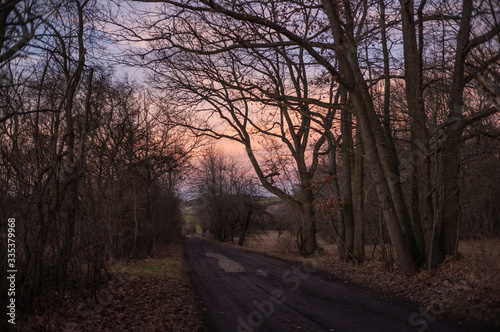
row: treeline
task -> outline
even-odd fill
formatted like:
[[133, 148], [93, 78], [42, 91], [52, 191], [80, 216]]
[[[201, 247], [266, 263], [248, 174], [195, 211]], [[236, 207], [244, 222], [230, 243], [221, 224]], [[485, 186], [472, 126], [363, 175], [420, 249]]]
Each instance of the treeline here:
[[[109, 259], [143, 256], [152, 253], [156, 245], [168, 243], [180, 237], [182, 223], [177, 188], [190, 152], [190, 146], [180, 131], [170, 124], [154, 107], [148, 92], [125, 78], [117, 78], [112, 69], [98, 57], [102, 53], [97, 26], [98, 1], [74, 1], [47, 2], [12, 1], [5, 7], [6, 21], [2, 21], [0, 83], [0, 233], [7, 233], [7, 220], [15, 217], [16, 279], [17, 310], [24, 311], [43, 290], [56, 289], [62, 297], [65, 290], [74, 285], [84, 283], [91, 297], [96, 298], [104, 277]], [[7, 242], [2, 240], [1, 261], [7, 262]], [[6, 268], [0, 271], [2, 290], [7, 289]], [[17, 48], [25, 37], [30, 40], [22, 50]], [[3, 304], [8, 293], [2, 291], [1, 298]], [[32, 34], [24, 35], [27, 29], [34, 29]]]
[[[365, 233], [368, 222], [375, 223], [395, 252], [399, 266], [404, 273], [413, 275], [422, 264], [433, 270], [449, 255], [456, 255], [459, 237], [466, 235], [463, 222], [476, 223], [475, 230], [486, 223], [492, 232], [498, 224], [499, 193], [494, 184], [498, 179], [498, 112], [500, 105], [498, 86], [500, 66], [498, 4], [491, 0], [381, 1], [219, 1], [200, 0], [191, 2], [170, 1], [146, 8], [147, 15], [134, 21], [135, 25], [122, 31], [124, 39], [140, 41], [140, 47], [132, 50], [136, 63], [150, 69], [150, 84], [171, 102], [171, 119], [198, 135], [231, 140], [242, 145], [262, 185], [289, 205], [295, 215], [297, 246], [303, 256], [311, 255], [319, 248], [316, 239], [319, 221], [329, 222], [346, 259], [360, 262], [364, 260]], [[325, 215], [317, 211], [320, 201], [331, 210]]]
[[191, 190], [195, 193], [197, 198], [192, 205], [196, 216], [201, 228], [203, 237], [208, 234], [214, 239], [221, 242], [233, 242], [237, 239], [238, 244], [242, 246], [249, 235], [254, 235], [268, 229], [275, 228], [277, 221], [274, 215], [267, 211], [267, 207], [261, 194], [261, 188], [250, 167], [244, 166], [225, 154], [223, 150], [211, 145], [200, 153], [197, 166], [193, 173], [194, 177], [190, 182]]

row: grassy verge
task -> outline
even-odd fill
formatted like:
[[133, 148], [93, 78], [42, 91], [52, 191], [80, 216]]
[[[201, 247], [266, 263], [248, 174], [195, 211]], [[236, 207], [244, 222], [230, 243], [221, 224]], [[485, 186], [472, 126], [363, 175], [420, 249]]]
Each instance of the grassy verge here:
[[[18, 327], [19, 331], [33, 330], [54, 331], [206, 331], [203, 319], [204, 315], [189, 278], [185, 275], [184, 244], [171, 245], [157, 253], [151, 258], [117, 263], [110, 267], [111, 280], [99, 293], [96, 299], [91, 299], [83, 288], [76, 289], [66, 295], [62, 299], [55, 294], [46, 294], [36, 305], [35, 314], [27, 321]], [[49, 303], [56, 303], [57, 297], [57, 306]]]

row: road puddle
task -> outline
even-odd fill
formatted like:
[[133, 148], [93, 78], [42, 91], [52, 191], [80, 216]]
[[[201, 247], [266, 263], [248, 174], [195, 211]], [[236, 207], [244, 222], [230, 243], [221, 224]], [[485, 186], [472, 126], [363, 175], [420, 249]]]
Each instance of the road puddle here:
[[205, 256], [215, 258], [218, 260], [218, 266], [222, 269], [227, 273], [239, 273], [244, 272], [244, 269], [242, 265], [237, 262], [233, 261], [222, 255], [216, 254], [211, 252], [207, 252]]

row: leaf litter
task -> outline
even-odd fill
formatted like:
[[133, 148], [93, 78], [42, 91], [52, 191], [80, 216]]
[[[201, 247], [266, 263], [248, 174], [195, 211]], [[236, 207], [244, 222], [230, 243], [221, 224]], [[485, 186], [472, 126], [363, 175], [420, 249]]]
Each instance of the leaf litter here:
[[124, 262], [111, 266], [110, 281], [101, 289], [96, 297], [92, 299], [82, 287], [73, 289], [63, 296], [54, 292], [48, 292], [35, 301], [33, 313], [25, 320], [16, 326], [17, 331], [162, 331], [208, 331], [202, 306], [195, 293], [192, 283], [185, 273], [184, 248], [183, 244], [174, 244], [164, 249], [153, 258]]

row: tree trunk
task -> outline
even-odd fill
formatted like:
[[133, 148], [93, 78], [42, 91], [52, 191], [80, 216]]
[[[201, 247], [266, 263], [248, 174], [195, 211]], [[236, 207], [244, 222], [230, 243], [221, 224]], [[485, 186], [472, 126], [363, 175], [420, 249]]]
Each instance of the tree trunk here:
[[[386, 176], [387, 175], [382, 166], [381, 158], [391, 153], [383, 143], [383, 138], [379, 137], [383, 133], [378, 116], [374, 111], [373, 104], [367, 85], [359, 67], [357, 56], [356, 47], [353, 36], [345, 32], [342, 26], [337, 7], [333, 1], [323, 0], [323, 4], [330, 23], [335, 43], [337, 57], [342, 76], [349, 81], [349, 86], [344, 87], [349, 91], [358, 123], [365, 149], [366, 162], [377, 192], [378, 202], [383, 212], [389, 234], [402, 270], [406, 274], [414, 274], [416, 267], [415, 262], [405, 241]], [[385, 171], [391, 168], [386, 166]]]
[[459, 120], [461, 119], [463, 106], [463, 93], [465, 85], [464, 78], [465, 63], [468, 52], [467, 49], [471, 27], [470, 23], [473, 6], [473, 0], [464, 0], [463, 5], [462, 16], [457, 41], [457, 51], [456, 51], [448, 119], [457, 122], [445, 128], [445, 140], [442, 151], [443, 165], [442, 169], [443, 197], [442, 217], [440, 233], [440, 243], [444, 254], [451, 255], [456, 254], [458, 243], [458, 224], [460, 207], [459, 200], [460, 195], [459, 188], [460, 158], [460, 139], [463, 128]]
[[[352, 118], [350, 114], [347, 110], [342, 110], [341, 113], [342, 151], [342, 156], [343, 166], [342, 171], [344, 187], [343, 203], [344, 219], [345, 230], [344, 239], [347, 251], [351, 253], [353, 252], [354, 242], [354, 234], [355, 230], [354, 226], [353, 207], [352, 178], [352, 155], [353, 151], [352, 128], [351, 124]], [[348, 255], [345, 259], [349, 259], [352, 256]]]
[[[423, 45], [423, 29], [420, 27], [420, 45], [417, 45], [416, 26], [414, 15], [413, 1], [407, 0], [400, 0], [401, 5], [404, 54], [406, 95], [408, 110], [411, 120], [410, 124], [412, 187], [412, 202], [413, 220], [418, 230], [422, 224], [424, 236], [426, 260], [439, 264], [443, 258], [434, 242], [438, 238], [434, 236], [434, 216], [431, 196], [429, 138], [426, 127], [426, 118], [423, 95], [422, 53]], [[426, 1], [422, 1], [418, 12], [420, 16]]]
[[304, 231], [305, 239], [305, 244], [303, 253], [303, 256], [307, 256], [313, 254], [318, 248], [316, 237], [316, 229], [315, 216], [313, 204], [308, 202], [304, 208], [303, 217], [305, 227]]
[[300, 194], [301, 198], [301, 203], [298, 207], [299, 227], [297, 235], [297, 244], [300, 254], [305, 257], [314, 253], [318, 249], [316, 238], [316, 229], [315, 212], [313, 203], [314, 197], [312, 192], [311, 181], [303, 181]]
[[[335, 217], [333, 216], [333, 212], [331, 212], [331, 220], [332, 226], [334, 233], [334, 237], [337, 249], [339, 260], [346, 260], [345, 236], [345, 232], [344, 213], [343, 209], [338, 209], [337, 214], [337, 219], [338, 223], [336, 226], [334, 223]], [[334, 197], [341, 200], [341, 197], [337, 172], [337, 168], [336, 159], [337, 149], [332, 137], [333, 135], [328, 136], [329, 152], [330, 156], [328, 173], [331, 178], [331, 184], [333, 192]]]
[[363, 145], [360, 132], [358, 130], [356, 133], [355, 162], [353, 181], [353, 198], [354, 234], [353, 255], [358, 262], [363, 262], [365, 257], [364, 252], [364, 235], [363, 212], [363, 192], [364, 168]]
[[248, 230], [249, 225], [253, 211], [253, 209], [251, 205], [249, 207], [249, 211], [243, 225], [242, 226], [241, 233], [239, 238], [238, 243], [239, 246], [243, 246], [243, 245], [245, 241], [246, 234]]
[[138, 231], [138, 219], [137, 212], [138, 206], [137, 201], [137, 197], [136, 182], [133, 182], [133, 207], [134, 227], [134, 238], [132, 251], [131, 256], [135, 256], [136, 250]]

